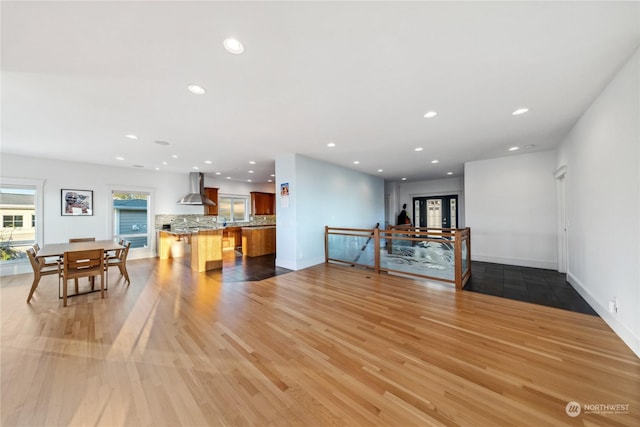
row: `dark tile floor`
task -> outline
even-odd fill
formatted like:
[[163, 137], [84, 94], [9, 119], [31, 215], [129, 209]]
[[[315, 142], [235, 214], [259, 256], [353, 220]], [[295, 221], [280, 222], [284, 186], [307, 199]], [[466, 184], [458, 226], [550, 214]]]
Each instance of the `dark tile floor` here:
[[566, 274], [551, 270], [488, 263], [473, 261], [472, 266], [472, 276], [463, 289], [471, 291], [533, 303], [593, 315], [598, 315], [566, 280]]
[[221, 282], [229, 282], [258, 281], [292, 271], [284, 268], [275, 266], [275, 254], [253, 257], [244, 257], [237, 251], [223, 251], [223, 266], [222, 270], [215, 270], [205, 273], [209, 275], [217, 276]]

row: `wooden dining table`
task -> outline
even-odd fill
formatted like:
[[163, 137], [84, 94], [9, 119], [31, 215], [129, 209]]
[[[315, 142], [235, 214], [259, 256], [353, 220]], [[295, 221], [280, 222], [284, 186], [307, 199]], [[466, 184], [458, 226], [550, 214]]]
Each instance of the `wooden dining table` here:
[[46, 244], [40, 249], [36, 255], [36, 257], [41, 258], [56, 257], [63, 256], [65, 252], [82, 251], [103, 248], [105, 252], [119, 250], [125, 247], [112, 240], [101, 240], [99, 241], [90, 241], [78, 242], [62, 243]]
[[[41, 259], [53, 257], [63, 257], [66, 252], [83, 251], [97, 249], [104, 249], [105, 253], [107, 252], [120, 250], [126, 248], [113, 240], [100, 240], [98, 241], [93, 241], [71, 242], [62, 243], [46, 244], [37, 252], [36, 257]], [[69, 295], [67, 296], [73, 296], [100, 291], [98, 290]], [[109, 289], [106, 286], [105, 289]]]

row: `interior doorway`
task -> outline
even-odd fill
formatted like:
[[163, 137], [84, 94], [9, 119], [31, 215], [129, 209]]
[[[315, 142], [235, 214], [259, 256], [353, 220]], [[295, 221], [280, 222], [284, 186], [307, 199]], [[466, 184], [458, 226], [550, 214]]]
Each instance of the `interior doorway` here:
[[445, 196], [413, 197], [414, 214], [413, 212], [415, 225], [420, 227], [439, 228], [458, 228], [458, 195], [448, 195]]

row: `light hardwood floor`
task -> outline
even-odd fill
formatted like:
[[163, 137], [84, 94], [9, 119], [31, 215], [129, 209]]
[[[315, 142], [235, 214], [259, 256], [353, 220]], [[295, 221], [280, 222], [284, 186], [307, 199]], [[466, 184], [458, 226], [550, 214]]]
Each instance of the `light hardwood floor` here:
[[[107, 425], [157, 426], [244, 425], [357, 426], [465, 425], [480, 426], [640, 425], [640, 361], [598, 317], [467, 292], [457, 292], [438, 285], [335, 265], [323, 265], [257, 282], [220, 283], [212, 275], [194, 273], [178, 262], [151, 260], [129, 261], [130, 287], [112, 273], [104, 301], [98, 293], [70, 299], [67, 309], [57, 297], [57, 278], [44, 277], [30, 305], [25, 302], [31, 281], [31, 274], [3, 278], [1, 292], [1, 421], [3, 426]], [[629, 405], [625, 414], [583, 413], [573, 419], [564, 412], [569, 401], [597, 405], [612, 404]]]

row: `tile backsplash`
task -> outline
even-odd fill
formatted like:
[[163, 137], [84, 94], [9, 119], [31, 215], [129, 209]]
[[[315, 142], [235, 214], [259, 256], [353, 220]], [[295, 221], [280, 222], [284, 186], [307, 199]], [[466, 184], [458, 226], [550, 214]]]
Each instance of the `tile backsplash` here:
[[[223, 226], [226, 219], [221, 216], [182, 214], [159, 214], [155, 216], [155, 229], [161, 231], [163, 224], [170, 224], [172, 228], [195, 227], [212, 227]], [[257, 215], [251, 216], [249, 221], [235, 222], [227, 222], [227, 226], [269, 225], [276, 225], [276, 215]]]

